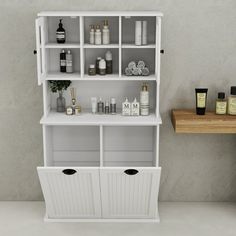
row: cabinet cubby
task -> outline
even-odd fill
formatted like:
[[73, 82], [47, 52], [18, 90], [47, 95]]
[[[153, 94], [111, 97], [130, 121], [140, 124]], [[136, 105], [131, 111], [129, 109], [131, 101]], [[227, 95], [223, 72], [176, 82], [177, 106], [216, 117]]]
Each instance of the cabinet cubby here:
[[[62, 19], [63, 27], [66, 31], [66, 44], [76, 44], [80, 43], [80, 18], [78, 17], [72, 17], [66, 16], [68, 17], [60, 16], [49, 16], [45, 19], [47, 20], [47, 25], [46, 38], [45, 42], [48, 43], [56, 43], [56, 31], [58, 28], [59, 20]], [[60, 44], [61, 47], [63, 47], [63, 44]]]
[[[110, 43], [113, 44], [117, 44], [118, 46], [119, 40], [119, 17], [117, 16], [112, 17], [112, 16], [98, 16], [94, 17], [84, 17], [84, 42], [87, 44], [89, 44], [90, 29], [90, 25], [94, 25], [96, 28], [96, 25], [100, 25], [100, 28], [102, 32], [103, 24], [104, 20], [108, 20], [109, 27], [110, 33]], [[108, 47], [110, 46], [108, 45], [103, 45]]]
[[155, 39], [156, 37], [156, 17], [149, 17], [137, 16], [133, 17], [125, 16], [127, 17], [122, 17], [122, 44], [134, 45], [135, 41], [135, 21], [147, 21], [147, 41], [149, 45], [155, 45], [156, 41]]
[[70, 74], [66, 73], [61, 73], [60, 70], [60, 55], [61, 49], [57, 48], [49, 48], [46, 50], [47, 56], [47, 74], [60, 74], [62, 78], [64, 75], [65, 77], [68, 76], [80, 75], [80, 49], [72, 48], [65, 48], [65, 51], [69, 50], [72, 52], [73, 58], [73, 68], [74, 72]]
[[[134, 222], [159, 222], [158, 209], [158, 197], [161, 168], [159, 164], [159, 127], [162, 122], [159, 112], [161, 29], [161, 21], [162, 13], [154, 11], [126, 12], [106, 12], [51, 11], [39, 13], [36, 23], [37, 68], [38, 82], [43, 88], [43, 107], [44, 114], [40, 122], [43, 127], [44, 166], [37, 169], [46, 205], [46, 213], [45, 220], [52, 222], [86, 222], [90, 221], [105, 222], [115, 221]], [[56, 101], [58, 94], [50, 92], [49, 80], [72, 80], [71, 86], [76, 89], [76, 100], [82, 108], [82, 112], [79, 116], [56, 112]], [[122, 103], [127, 97], [131, 103], [135, 97], [140, 101], [140, 92], [143, 81], [148, 83], [150, 111], [150, 116], [121, 116]], [[105, 18], [109, 24], [111, 45], [89, 45], [89, 25], [103, 24]], [[88, 75], [89, 64], [94, 64], [98, 56], [105, 57], [106, 50], [111, 50], [113, 57], [113, 74], [102, 76], [98, 75], [92, 76]], [[117, 100], [117, 115], [105, 114], [91, 114], [91, 97], [101, 97], [105, 103], [113, 97]], [[125, 76], [124, 71], [130, 61], [144, 60], [150, 71], [150, 76]], [[148, 45], [135, 46], [135, 20], [144, 20], [148, 22], [147, 33]], [[60, 73], [60, 55], [61, 49], [71, 49], [73, 57], [74, 73]], [[66, 31], [66, 44], [56, 44], [56, 32], [60, 18]], [[69, 105], [71, 100], [69, 87], [63, 94], [66, 100], [66, 105]]]

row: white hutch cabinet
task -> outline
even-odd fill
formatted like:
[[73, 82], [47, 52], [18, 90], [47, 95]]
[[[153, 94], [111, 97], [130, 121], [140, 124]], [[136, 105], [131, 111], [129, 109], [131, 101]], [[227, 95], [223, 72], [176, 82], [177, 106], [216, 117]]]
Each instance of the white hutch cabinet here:
[[[162, 13], [153, 11], [127, 12], [71, 12], [67, 11], [57, 12], [52, 11], [39, 13], [36, 22], [37, 65], [38, 77], [38, 84], [43, 86], [43, 95], [44, 113], [40, 122], [43, 128], [44, 166], [37, 168], [46, 205], [46, 221], [66, 222], [79, 221], [91, 221], [158, 222], [158, 197], [161, 167], [159, 167], [159, 126], [161, 122], [159, 111], [160, 64], [161, 40], [161, 21]], [[55, 111], [57, 94], [52, 94], [48, 84], [48, 80], [70, 80], [77, 91], [77, 100], [82, 107], [82, 114], [78, 116], [69, 116]], [[120, 112], [122, 103], [127, 96], [130, 100], [135, 98], [139, 99], [139, 93], [143, 82], [147, 82], [149, 87], [151, 112], [150, 116], [128, 117], [122, 116]], [[111, 45], [89, 45], [89, 24], [99, 23], [106, 18], [109, 22]], [[102, 76], [91, 76], [87, 74], [89, 64], [94, 63], [97, 56], [103, 56], [108, 49], [113, 53], [113, 74]], [[95, 96], [107, 99], [116, 97], [118, 115], [100, 115], [91, 113], [90, 98]], [[150, 68], [150, 76], [124, 76], [124, 69], [131, 60], [144, 60]], [[134, 45], [135, 20], [146, 20], [148, 24], [148, 44], [143, 46]], [[60, 73], [59, 56], [61, 49], [71, 49], [73, 56], [74, 74]], [[56, 44], [56, 31], [58, 27], [59, 19], [62, 19], [66, 34], [66, 44]], [[68, 106], [70, 103], [69, 91], [64, 92]]]

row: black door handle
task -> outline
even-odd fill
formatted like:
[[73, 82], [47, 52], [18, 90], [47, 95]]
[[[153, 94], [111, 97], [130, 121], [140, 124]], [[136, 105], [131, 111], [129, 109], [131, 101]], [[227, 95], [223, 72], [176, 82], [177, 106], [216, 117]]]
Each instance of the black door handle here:
[[164, 49], [161, 49], [160, 52], [162, 54], [164, 54], [165, 50], [164, 52]]
[[37, 50], [35, 50], [34, 49], [33, 54], [37, 54]]
[[64, 169], [62, 172], [66, 175], [72, 175], [76, 173], [77, 171], [73, 169]]
[[139, 171], [135, 169], [128, 169], [124, 171], [125, 174], [130, 175], [136, 175]]

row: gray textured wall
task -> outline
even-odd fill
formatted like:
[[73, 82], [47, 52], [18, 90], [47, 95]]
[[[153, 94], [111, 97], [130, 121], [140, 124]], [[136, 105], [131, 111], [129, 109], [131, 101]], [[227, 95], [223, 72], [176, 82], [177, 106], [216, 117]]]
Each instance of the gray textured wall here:
[[161, 112], [164, 123], [161, 128], [160, 163], [163, 168], [160, 193], [160, 199], [167, 201], [231, 201], [236, 200], [236, 135], [176, 135], [173, 131], [170, 121], [170, 109], [184, 107], [189, 108], [194, 106], [194, 88], [201, 85], [209, 87], [209, 102], [213, 104], [217, 91], [222, 90], [228, 91], [230, 85], [236, 85], [236, 29], [236, 0], [230, 0], [144, 0], [125, 0], [124, 4], [116, 0], [56, 0], [10, 0], [0, 0], [0, 7], [0, 89], [0, 119], [0, 200], [35, 200], [42, 199], [41, 192], [35, 167], [43, 163], [42, 134], [39, 122], [42, 112], [42, 92], [36, 81], [36, 59], [32, 52], [35, 47], [35, 35], [34, 22], [37, 12], [45, 10], [159, 10], [164, 12], [162, 45], [167, 53], [162, 57], [161, 78]]

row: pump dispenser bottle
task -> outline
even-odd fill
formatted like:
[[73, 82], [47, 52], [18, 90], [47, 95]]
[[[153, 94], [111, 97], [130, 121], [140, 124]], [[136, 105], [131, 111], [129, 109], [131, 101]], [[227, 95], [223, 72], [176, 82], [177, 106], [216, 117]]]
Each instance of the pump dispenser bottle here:
[[95, 42], [95, 32], [94, 25], [90, 25], [90, 44], [94, 44]]
[[64, 49], [62, 49], [60, 55], [60, 72], [66, 72], [66, 54]]
[[106, 44], [104, 45], [109, 44], [110, 44], [110, 33], [108, 25], [108, 20], [104, 20], [103, 31], [102, 29], [103, 35], [102, 39], [103, 37], [103, 44]]
[[57, 43], [65, 43], [66, 39], [66, 33], [64, 27], [63, 29], [62, 19], [60, 19], [59, 27], [56, 32], [56, 35]]
[[149, 94], [148, 87], [146, 83], [143, 83], [142, 88], [142, 90], [140, 92], [140, 113], [142, 116], [146, 116], [149, 115]]
[[101, 33], [100, 26], [98, 25], [96, 26], [95, 37], [95, 45], [101, 45], [102, 42], [101, 37]]

